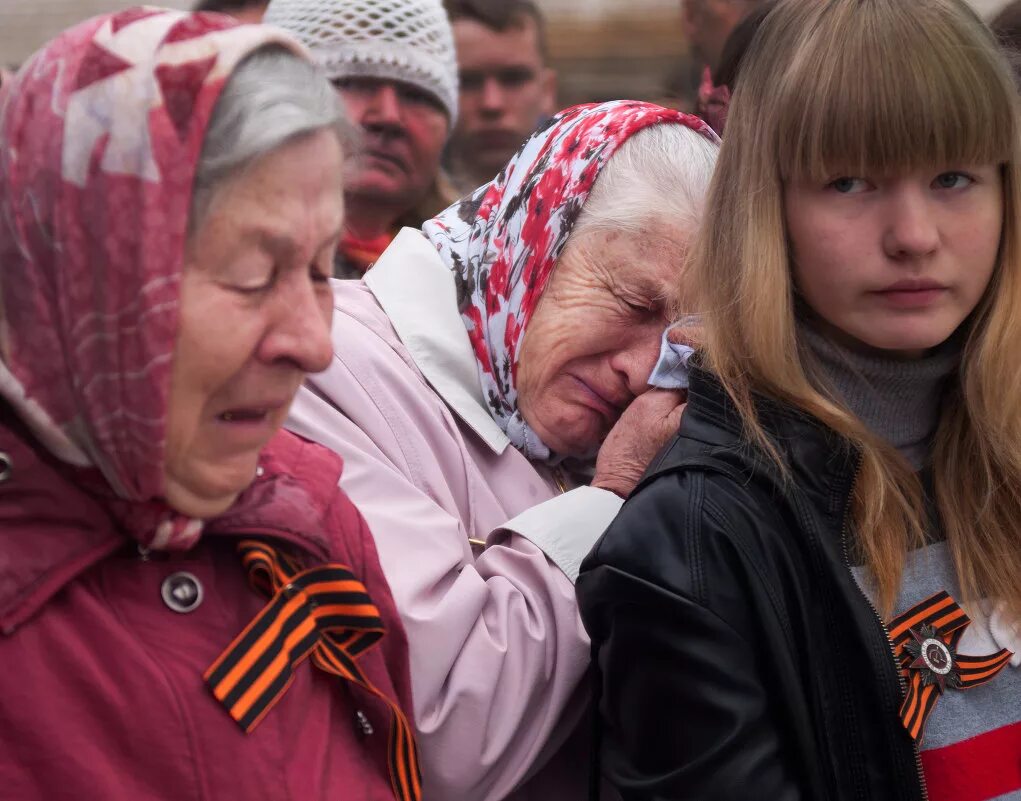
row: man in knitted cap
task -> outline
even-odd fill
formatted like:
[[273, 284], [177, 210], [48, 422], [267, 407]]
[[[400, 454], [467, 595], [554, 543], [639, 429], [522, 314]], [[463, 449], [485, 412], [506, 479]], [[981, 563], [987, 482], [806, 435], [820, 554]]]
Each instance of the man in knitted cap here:
[[368, 269], [403, 225], [417, 226], [457, 198], [443, 185], [439, 170], [442, 149], [457, 116], [457, 69], [451, 27], [440, 0], [271, 0], [264, 21], [289, 31], [306, 45], [342, 95], [350, 118], [362, 126], [364, 142], [360, 161], [345, 182], [345, 227], [335, 271], [338, 278], [358, 278]]

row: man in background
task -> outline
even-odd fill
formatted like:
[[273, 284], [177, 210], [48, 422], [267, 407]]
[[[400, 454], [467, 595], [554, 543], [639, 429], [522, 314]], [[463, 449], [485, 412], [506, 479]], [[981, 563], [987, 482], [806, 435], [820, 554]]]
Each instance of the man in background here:
[[1015, 0], [1002, 9], [998, 15], [991, 21], [990, 25], [993, 31], [997, 36], [1014, 69], [1019, 84], [1021, 88], [1021, 0]]
[[759, 4], [760, 0], [681, 0], [682, 28], [695, 62], [703, 66], [703, 73], [695, 112], [720, 134], [725, 118], [725, 110], [729, 102], [729, 90], [714, 80], [726, 42], [736, 27]]
[[270, 0], [199, 0], [192, 9], [197, 12], [215, 12], [224, 13], [234, 17], [243, 23], [260, 23]]
[[445, 162], [452, 181], [461, 194], [466, 194], [493, 179], [538, 125], [556, 111], [556, 73], [548, 67], [544, 17], [533, 0], [446, 0], [445, 5], [450, 17], [456, 47], [460, 80], [460, 116], [447, 149]]
[[338, 278], [359, 278], [372, 265], [404, 224], [415, 227], [456, 200], [456, 196], [443, 190], [439, 170], [441, 152], [457, 116], [457, 73], [451, 27], [440, 0], [272, 0], [263, 21], [287, 30], [306, 45], [342, 97], [349, 118], [361, 127], [363, 141], [360, 156], [345, 181], [345, 227], [334, 271]]

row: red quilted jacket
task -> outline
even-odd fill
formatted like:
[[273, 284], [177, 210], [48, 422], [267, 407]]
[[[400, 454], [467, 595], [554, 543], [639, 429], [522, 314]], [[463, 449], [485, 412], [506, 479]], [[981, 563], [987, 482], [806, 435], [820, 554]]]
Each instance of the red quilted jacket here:
[[[363, 583], [387, 627], [385, 637], [357, 660], [368, 680], [411, 715], [406, 642], [367, 527], [356, 509], [337, 488], [341, 460], [326, 450], [288, 434], [280, 434], [263, 453], [261, 476], [226, 517], [210, 523], [197, 547], [183, 554], [147, 555], [116, 529], [100, 500], [80, 488], [80, 477], [39, 447], [0, 404], [0, 798], [20, 801], [279, 800], [381, 801], [393, 799], [387, 763], [390, 711], [387, 704], [356, 686], [302, 661], [282, 698], [251, 733], [246, 735], [204, 684], [203, 673], [267, 603], [267, 597], [251, 587], [235, 547], [239, 538], [255, 535], [307, 563], [344, 562]], [[181, 613], [162, 597], [167, 577], [185, 572], [192, 588], [201, 585], [202, 599], [193, 611]]]

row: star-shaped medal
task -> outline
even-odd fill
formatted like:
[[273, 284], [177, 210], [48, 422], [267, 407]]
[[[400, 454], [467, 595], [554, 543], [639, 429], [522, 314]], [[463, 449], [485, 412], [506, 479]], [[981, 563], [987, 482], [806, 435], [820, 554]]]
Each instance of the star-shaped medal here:
[[908, 670], [917, 670], [921, 672], [923, 686], [936, 685], [941, 693], [945, 692], [947, 685], [953, 689], [961, 689], [960, 675], [957, 669], [957, 656], [949, 642], [943, 640], [932, 625], [925, 624], [920, 627], [909, 629], [912, 639], [904, 643], [904, 650], [915, 659], [908, 666]]
[[1012, 653], [1006, 649], [986, 656], [961, 655], [956, 651], [963, 632], [972, 621], [948, 593], [943, 591], [907, 610], [890, 622], [888, 631], [906, 687], [906, 694], [900, 710], [901, 721], [914, 740], [921, 738], [927, 719], [946, 689], [965, 690], [985, 683], [993, 678], [1009, 663]]

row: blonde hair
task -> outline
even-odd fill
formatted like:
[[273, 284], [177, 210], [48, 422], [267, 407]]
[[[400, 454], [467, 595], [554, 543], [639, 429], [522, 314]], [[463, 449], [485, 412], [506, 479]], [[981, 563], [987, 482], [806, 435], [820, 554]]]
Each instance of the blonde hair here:
[[1004, 217], [998, 264], [985, 296], [966, 324], [962, 364], [945, 397], [932, 455], [937, 508], [966, 601], [985, 596], [1003, 599], [1021, 617], [1021, 354], [1021, 230], [1021, 117], [1011, 71], [989, 30], [961, 0], [781, 0], [765, 19], [743, 65], [728, 119], [728, 126], [687, 279], [703, 292], [706, 365], [718, 376], [740, 413], [747, 439], [786, 470], [779, 448], [768, 438], [756, 410], [754, 395], [771, 397], [807, 413], [841, 436], [862, 459], [852, 501], [855, 553], [871, 571], [882, 610], [889, 615], [896, 600], [907, 551], [923, 543], [926, 524], [922, 486], [905, 459], [869, 431], [853, 413], [818, 384], [812, 359], [798, 341], [793, 283], [783, 207], [784, 184], [800, 180], [827, 181], [838, 175], [891, 175], [915, 170], [990, 163], [1002, 165]]

